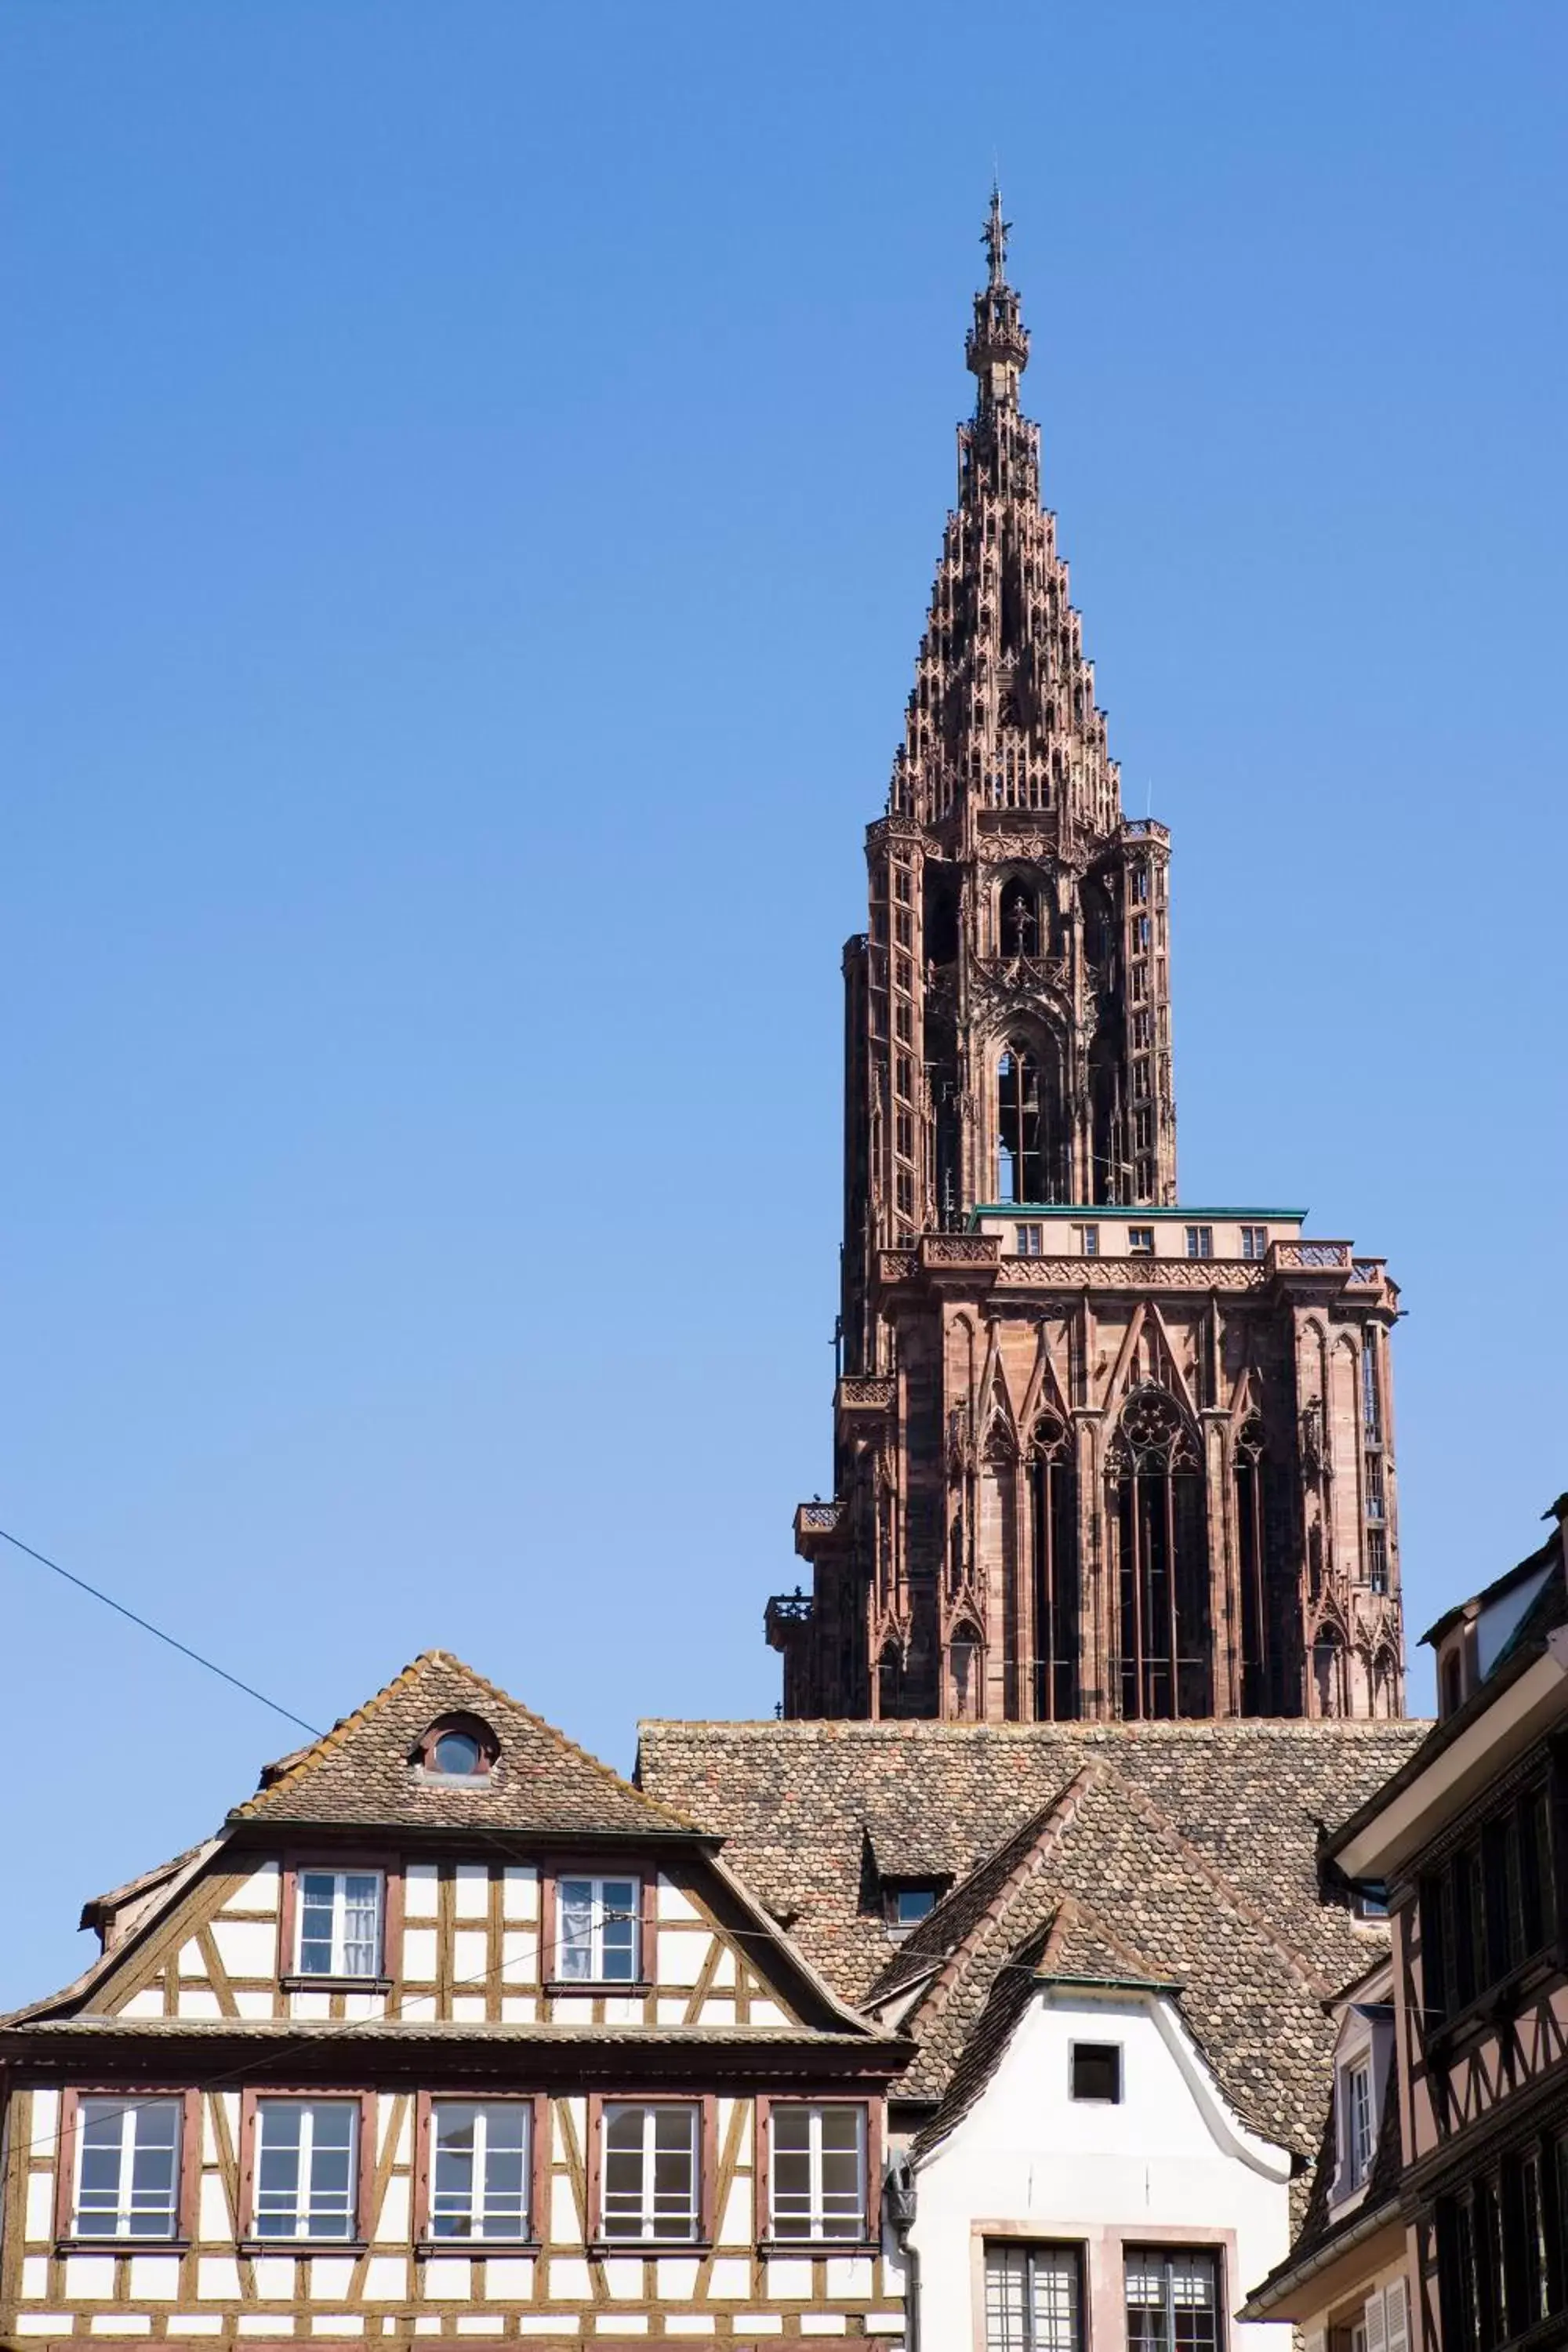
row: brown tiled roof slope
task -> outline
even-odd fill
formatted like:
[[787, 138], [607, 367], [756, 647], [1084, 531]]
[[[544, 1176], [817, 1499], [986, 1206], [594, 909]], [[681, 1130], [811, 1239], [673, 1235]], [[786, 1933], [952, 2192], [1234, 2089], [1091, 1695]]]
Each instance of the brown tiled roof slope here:
[[[414, 1825], [585, 1834], [692, 1835], [695, 1825], [673, 1806], [635, 1788], [526, 1707], [448, 1654], [434, 1649], [416, 1658], [381, 1691], [321, 1738], [268, 1770], [256, 1794], [229, 1813], [229, 1822], [270, 1821], [342, 1826]], [[413, 1768], [417, 1744], [434, 1722], [452, 1714], [476, 1716], [493, 1731], [500, 1751], [491, 1773], [472, 1782], [423, 1782]]]
[[[1354, 1809], [1418, 1744], [1423, 1724], [1248, 1722], [997, 1727], [911, 1723], [645, 1724], [638, 1759], [641, 1785], [726, 1836], [731, 1861], [848, 1999], [882, 1995], [928, 1974], [904, 2026], [921, 2044], [901, 2095], [941, 2100], [1003, 1970], [1070, 1895], [1159, 1976], [1181, 1981], [1184, 2017], [1239, 2114], [1273, 2141], [1314, 2153], [1331, 2035], [1322, 1999], [1369, 1964], [1369, 1931], [1319, 1893], [1318, 1832]], [[861, 1892], [861, 1854], [867, 1836], [884, 1872], [908, 1849], [933, 1858], [961, 1882], [891, 1959], [879, 1911]]]

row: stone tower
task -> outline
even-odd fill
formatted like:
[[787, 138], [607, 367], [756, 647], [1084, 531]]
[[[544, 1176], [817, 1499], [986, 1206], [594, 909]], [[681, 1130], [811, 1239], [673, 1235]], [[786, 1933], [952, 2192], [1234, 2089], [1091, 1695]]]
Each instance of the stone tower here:
[[1163, 824], [1126, 818], [1051, 513], [1041, 508], [1038, 432], [1017, 405], [1029, 341], [1005, 268], [1006, 225], [994, 194], [984, 235], [989, 268], [965, 344], [977, 402], [958, 436], [959, 477], [884, 817], [868, 827], [869, 926], [847, 945], [845, 1241], [833, 1501], [802, 1506], [795, 1530], [814, 1584], [769, 1604], [768, 1638], [784, 1655], [784, 1713], [993, 1720], [1402, 1713], [1403, 1669], [1388, 1338], [1398, 1296], [1380, 1260], [1356, 1257], [1349, 1242], [1302, 1238], [1303, 1211], [1177, 1206], [1169, 993], [1170, 837]]

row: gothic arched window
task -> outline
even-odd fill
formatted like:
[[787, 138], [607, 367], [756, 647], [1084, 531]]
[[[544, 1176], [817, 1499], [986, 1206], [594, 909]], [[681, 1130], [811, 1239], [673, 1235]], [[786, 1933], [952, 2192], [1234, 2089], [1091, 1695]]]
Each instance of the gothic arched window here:
[[981, 1691], [983, 1649], [979, 1633], [973, 1626], [965, 1624], [955, 1628], [948, 1646], [949, 1672], [949, 1717], [960, 1721], [978, 1721], [982, 1714]]
[[1121, 1712], [1124, 1719], [1205, 1716], [1212, 1711], [1205, 1482], [1197, 1440], [1174, 1400], [1161, 1389], [1144, 1386], [1128, 1401], [1107, 1464], [1118, 1541]]
[[878, 1663], [878, 1709], [880, 1719], [895, 1719], [900, 1712], [901, 1684], [902, 1678], [900, 1656], [896, 1643], [889, 1643], [881, 1651]]
[[1315, 1636], [1311, 1654], [1315, 1714], [1322, 1717], [1341, 1717], [1349, 1713], [1346, 1650], [1338, 1629], [1331, 1623], [1322, 1624]]
[[1234, 1477], [1242, 1631], [1242, 1709], [1245, 1715], [1263, 1715], [1273, 1711], [1274, 1686], [1269, 1623], [1268, 1467], [1264, 1426], [1255, 1416], [1243, 1424], [1236, 1443]]
[[1038, 1062], [1026, 1045], [1010, 1042], [1004, 1049], [997, 1064], [997, 1200], [1021, 1203], [1046, 1200], [1042, 1158], [1041, 1076]]
[[1028, 1461], [1031, 1511], [1034, 1631], [1033, 1712], [1036, 1720], [1072, 1719], [1078, 1711], [1079, 1586], [1076, 1483], [1071, 1436], [1055, 1418], [1045, 1416], [1035, 1426]]

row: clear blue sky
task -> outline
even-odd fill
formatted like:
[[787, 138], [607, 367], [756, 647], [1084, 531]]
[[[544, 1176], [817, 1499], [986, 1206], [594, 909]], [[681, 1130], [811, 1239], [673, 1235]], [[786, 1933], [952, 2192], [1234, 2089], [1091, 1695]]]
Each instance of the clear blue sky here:
[[[763, 1714], [777, 1696], [761, 1608], [794, 1579], [792, 1505], [826, 1485], [838, 1190], [840, 941], [862, 919], [860, 829], [879, 810], [952, 478], [965, 325], [993, 160], [1000, 164], [1035, 354], [1026, 385], [1130, 802], [1174, 827], [1177, 1081], [1185, 1197], [1310, 1204], [1316, 1229], [1389, 1255], [1409, 1307], [1397, 1351], [1407, 1587], [1413, 1627], [1524, 1552], [1568, 1470], [1562, 1433], [1564, 615], [1563, 9], [1542, 5], [883, 5], [527, 6], [519, 0], [12, 0], [0, 19], [5, 392], [0, 1246], [0, 1521], [325, 1723], [428, 1644], [448, 1644], [625, 1768], [638, 1714]], [[0, 1557], [8, 1773], [0, 2000], [38, 1994], [80, 1965], [77, 1904], [206, 1831], [293, 1734], [24, 1561]]]

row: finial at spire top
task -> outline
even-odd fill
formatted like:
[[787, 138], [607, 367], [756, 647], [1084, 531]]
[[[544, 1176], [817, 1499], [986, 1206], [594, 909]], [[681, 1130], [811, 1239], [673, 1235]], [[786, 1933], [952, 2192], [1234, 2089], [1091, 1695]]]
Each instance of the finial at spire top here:
[[1013, 225], [1003, 218], [999, 184], [994, 180], [988, 219], [982, 238], [989, 255], [989, 284], [996, 289], [1005, 283], [1006, 240]]

